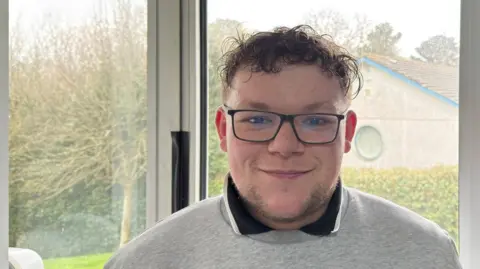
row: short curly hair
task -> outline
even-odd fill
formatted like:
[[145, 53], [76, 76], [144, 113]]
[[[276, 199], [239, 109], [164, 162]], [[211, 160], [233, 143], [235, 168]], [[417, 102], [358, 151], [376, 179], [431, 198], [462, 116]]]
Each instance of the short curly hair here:
[[[227, 99], [233, 79], [237, 71], [241, 68], [247, 67], [252, 72], [277, 73], [281, 71], [282, 66], [300, 64], [315, 65], [328, 75], [337, 77], [341, 87], [346, 96], [355, 98], [361, 90], [363, 81], [356, 58], [340, 46], [334, 43], [328, 35], [320, 35], [311, 27], [307, 25], [299, 25], [291, 28], [285, 27], [277, 27], [273, 31], [259, 32], [249, 35], [240, 35], [237, 37], [231, 37], [225, 41], [231, 41], [231, 47], [221, 58], [220, 70], [219, 74], [222, 82], [222, 97], [225, 102]], [[355, 79], [359, 82], [357, 87], [352, 89]]]

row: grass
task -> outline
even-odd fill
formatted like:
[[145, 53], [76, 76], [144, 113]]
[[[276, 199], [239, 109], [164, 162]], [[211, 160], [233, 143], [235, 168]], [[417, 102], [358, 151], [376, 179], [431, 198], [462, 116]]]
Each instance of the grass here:
[[103, 254], [85, 256], [66, 258], [60, 258], [44, 260], [44, 268], [47, 269], [102, 269], [107, 260], [111, 257], [112, 253], [107, 253]]

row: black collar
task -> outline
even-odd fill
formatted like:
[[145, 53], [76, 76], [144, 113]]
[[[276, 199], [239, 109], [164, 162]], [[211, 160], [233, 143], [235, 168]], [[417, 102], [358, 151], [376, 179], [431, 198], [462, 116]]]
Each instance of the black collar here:
[[[237, 233], [244, 234], [258, 234], [273, 230], [254, 218], [246, 209], [242, 200], [230, 176], [227, 175], [226, 185], [224, 189], [227, 201], [226, 205], [229, 212], [230, 223], [238, 230]], [[338, 219], [337, 217], [340, 211], [342, 199], [342, 184], [340, 179], [339, 181], [326, 210], [324, 215], [315, 222], [305, 226], [300, 229], [304, 232], [313, 235], [329, 235], [335, 230]]]

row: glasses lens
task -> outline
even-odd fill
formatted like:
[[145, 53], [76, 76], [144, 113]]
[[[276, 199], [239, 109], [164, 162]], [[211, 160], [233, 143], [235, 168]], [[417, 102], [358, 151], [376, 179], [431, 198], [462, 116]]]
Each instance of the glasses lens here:
[[334, 140], [338, 129], [339, 119], [333, 115], [312, 114], [310, 115], [301, 115], [296, 117], [294, 122], [295, 128], [300, 139], [305, 142], [310, 143], [326, 143], [330, 142]]
[[278, 115], [271, 113], [266, 112], [248, 111], [241, 111], [234, 114], [234, 126], [236, 135], [241, 139], [253, 141], [263, 141], [271, 139], [275, 134], [277, 130], [280, 123], [281, 119]]

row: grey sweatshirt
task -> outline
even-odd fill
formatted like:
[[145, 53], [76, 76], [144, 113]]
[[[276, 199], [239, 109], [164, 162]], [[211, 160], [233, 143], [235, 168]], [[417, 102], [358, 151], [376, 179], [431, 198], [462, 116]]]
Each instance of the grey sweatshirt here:
[[436, 224], [405, 208], [378, 197], [347, 187], [342, 187], [343, 201], [340, 212], [340, 224], [336, 232], [326, 236], [317, 236], [298, 231], [270, 231], [265, 233], [250, 235], [240, 235], [234, 232], [225, 201], [223, 196], [206, 199], [171, 215], [143, 233], [121, 249], [107, 262], [104, 269], [194, 269], [232, 268], [265, 269], [302, 268], [369, 269], [373, 268], [390, 269], [461, 269], [455, 245], [447, 233]]

